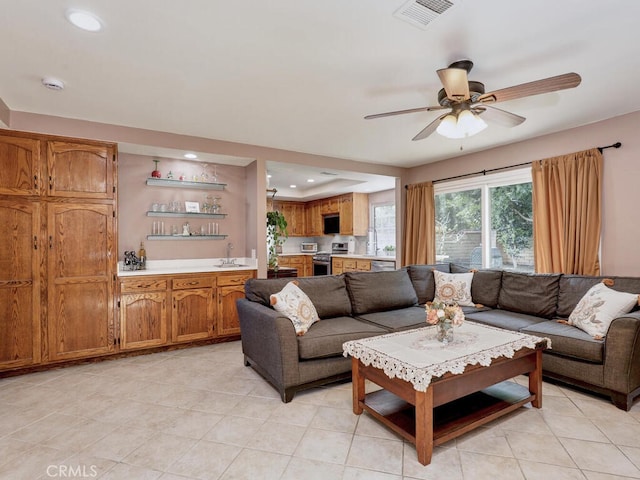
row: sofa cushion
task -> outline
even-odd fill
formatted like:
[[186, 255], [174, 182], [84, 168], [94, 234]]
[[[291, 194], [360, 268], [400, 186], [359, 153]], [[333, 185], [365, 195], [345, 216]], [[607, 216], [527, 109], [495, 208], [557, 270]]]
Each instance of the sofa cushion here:
[[560, 278], [558, 301], [557, 316], [561, 318], [568, 318], [578, 303], [590, 288], [605, 279], [609, 279], [614, 283], [608, 286], [614, 290], [623, 292], [634, 293], [640, 293], [640, 277], [616, 277], [594, 276], [572, 275], [565, 274]]
[[343, 356], [343, 351], [342, 346], [344, 342], [388, 333], [383, 329], [371, 324], [357, 320], [351, 317], [333, 317], [313, 324], [305, 335], [297, 337], [299, 355], [300, 359], [307, 360], [335, 356]]
[[612, 321], [616, 318], [629, 312], [638, 302], [638, 295], [624, 292], [620, 292], [610, 289], [603, 283], [598, 283], [589, 289], [569, 317], [568, 323], [579, 328], [592, 336], [603, 338], [606, 334]]
[[362, 272], [348, 272], [344, 274], [352, 306], [353, 315], [359, 315], [372, 312], [391, 310], [416, 305], [418, 300], [406, 268], [392, 271]]
[[502, 279], [502, 270], [493, 270], [489, 269], [473, 270], [455, 264], [451, 264], [451, 273], [461, 273], [474, 271], [474, 275], [471, 287], [472, 298], [474, 303], [493, 308], [497, 308]]
[[514, 331], [518, 331], [524, 328], [547, 320], [544, 318], [530, 315], [503, 310], [493, 310], [479, 311], [465, 314], [467, 320], [476, 322], [501, 328]]
[[501, 287], [498, 299], [498, 304], [501, 309], [548, 318], [552, 318], [555, 314], [558, 295], [560, 274], [529, 274], [504, 271], [502, 275]]
[[435, 270], [433, 273], [436, 284], [434, 302], [439, 302], [447, 304], [457, 304], [461, 306], [474, 306], [471, 296], [471, 286], [474, 273], [472, 272], [454, 274], [452, 273], [446, 273]]
[[[344, 276], [326, 276], [297, 278], [299, 288], [307, 295], [316, 308], [318, 315], [320, 319], [352, 315], [351, 302], [346, 287]], [[248, 300], [260, 303], [266, 306], [270, 306], [270, 295], [280, 291], [292, 278], [279, 278], [277, 279], [249, 279], [245, 284], [245, 295]]]
[[450, 264], [444, 264], [422, 265], [411, 265], [407, 267], [410, 278], [418, 298], [418, 303], [423, 304], [434, 299], [435, 293], [435, 282], [433, 272], [434, 269], [442, 272], [449, 273], [450, 269]]
[[426, 312], [423, 306], [412, 306], [406, 308], [380, 312], [369, 313], [358, 316], [359, 319], [385, 329], [387, 331], [397, 331], [426, 326]]
[[309, 298], [297, 285], [297, 281], [289, 281], [281, 291], [270, 296], [270, 301], [274, 309], [291, 320], [297, 335], [304, 335], [312, 324], [319, 320], [317, 312], [313, 304]]
[[565, 323], [560, 323], [554, 320], [549, 320], [531, 325], [521, 330], [524, 333], [544, 337], [548, 337], [551, 341], [551, 352], [555, 354], [574, 358], [590, 362], [602, 364], [604, 356], [604, 341], [595, 339], [584, 331]]

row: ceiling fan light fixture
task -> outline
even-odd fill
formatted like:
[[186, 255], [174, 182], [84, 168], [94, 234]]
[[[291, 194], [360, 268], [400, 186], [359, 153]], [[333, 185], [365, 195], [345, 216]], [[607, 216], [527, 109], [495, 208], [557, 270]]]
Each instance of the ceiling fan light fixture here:
[[477, 134], [484, 130], [487, 126], [486, 122], [477, 115], [468, 110], [464, 110], [458, 115], [458, 119], [457, 126], [459, 131], [461, 131], [464, 136], [472, 136]]
[[450, 113], [445, 116], [440, 122], [437, 128], [437, 133], [447, 138], [461, 138], [464, 136], [460, 136], [457, 126], [457, 120], [456, 116]]

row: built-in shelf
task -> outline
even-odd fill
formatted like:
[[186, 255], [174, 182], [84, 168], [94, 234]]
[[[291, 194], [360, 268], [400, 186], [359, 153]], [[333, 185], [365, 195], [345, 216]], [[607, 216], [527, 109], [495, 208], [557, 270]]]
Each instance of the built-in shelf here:
[[226, 184], [221, 183], [199, 182], [169, 179], [155, 178], [146, 178], [146, 185], [151, 186], [171, 187], [178, 188], [197, 189], [220, 190], [224, 190]]
[[206, 213], [184, 212], [171, 212], [151, 211], [147, 211], [147, 217], [163, 217], [186, 218], [210, 218], [221, 219], [225, 218], [228, 214], [218, 213]]
[[147, 240], [219, 240], [226, 239], [228, 235], [223, 234], [219, 235], [147, 235]]

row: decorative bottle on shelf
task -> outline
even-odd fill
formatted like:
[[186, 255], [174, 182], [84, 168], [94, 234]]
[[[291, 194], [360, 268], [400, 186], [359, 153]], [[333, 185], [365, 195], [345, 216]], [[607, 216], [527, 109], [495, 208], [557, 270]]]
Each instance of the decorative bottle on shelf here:
[[146, 269], [146, 258], [147, 260], [146, 251], [143, 242], [142, 243], [141, 241], [140, 246], [138, 253], [139, 261], [139, 268], [142, 270]]

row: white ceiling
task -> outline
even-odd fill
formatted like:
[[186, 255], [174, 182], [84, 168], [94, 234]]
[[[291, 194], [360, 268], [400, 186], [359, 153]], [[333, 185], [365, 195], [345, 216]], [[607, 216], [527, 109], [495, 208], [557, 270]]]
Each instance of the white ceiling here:
[[[460, 155], [460, 146], [468, 153], [598, 121], [640, 109], [640, 96], [634, 92], [640, 80], [637, 22], [640, 17], [640, 3], [636, 0], [540, 0], [527, 2], [508, 0], [452, 0], [455, 5], [422, 30], [393, 16], [406, 0], [245, 0], [241, 2], [210, 0], [0, 0], [0, 97], [11, 111], [30, 112], [242, 143], [374, 163], [408, 167]], [[478, 135], [462, 141], [446, 139], [436, 134], [416, 143], [410, 139], [439, 114], [426, 112], [366, 121], [364, 115], [436, 104], [441, 85], [435, 71], [465, 57], [475, 62], [469, 78], [484, 83], [487, 91], [573, 71], [582, 75], [582, 84], [575, 89], [501, 103], [500, 107], [528, 118], [522, 125], [510, 129], [494, 125]], [[89, 34], [70, 25], [63, 14], [69, 6], [92, 11], [104, 21], [103, 32]], [[40, 80], [47, 74], [63, 80], [67, 88], [59, 92], [44, 89]]]

